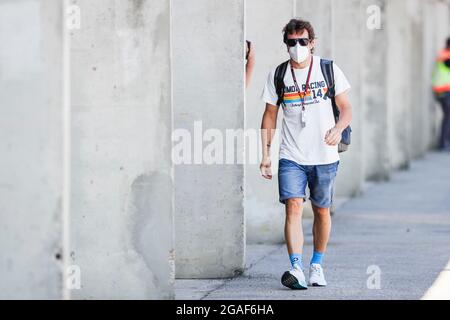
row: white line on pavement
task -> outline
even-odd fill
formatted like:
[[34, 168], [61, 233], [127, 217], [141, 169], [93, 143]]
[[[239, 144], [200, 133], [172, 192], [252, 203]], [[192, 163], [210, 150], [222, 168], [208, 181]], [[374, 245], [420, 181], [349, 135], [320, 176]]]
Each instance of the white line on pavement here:
[[422, 300], [450, 300], [450, 260], [444, 270], [440, 273], [438, 277], [432, 286], [428, 290], [422, 298]]

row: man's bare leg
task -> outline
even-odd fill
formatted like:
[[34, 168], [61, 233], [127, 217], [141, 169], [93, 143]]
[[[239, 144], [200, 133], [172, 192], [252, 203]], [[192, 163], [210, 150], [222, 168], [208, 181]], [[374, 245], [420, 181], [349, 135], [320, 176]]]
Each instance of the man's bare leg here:
[[286, 201], [286, 211], [285, 234], [285, 238], [287, 246], [288, 252], [290, 255], [295, 254], [302, 254], [304, 241], [302, 226], [303, 199], [299, 198], [291, 199]]
[[285, 235], [290, 260], [293, 268], [289, 271], [286, 271], [283, 275], [281, 281], [283, 285], [291, 289], [302, 290], [307, 290], [307, 284], [302, 268], [301, 258], [302, 256], [304, 237], [303, 239], [302, 221], [303, 205], [303, 199], [299, 199], [291, 199], [286, 201], [286, 212]]
[[326, 252], [327, 247], [330, 236], [331, 228], [331, 221], [330, 208], [320, 208], [313, 205], [312, 206], [314, 214], [313, 232], [314, 250], [315, 252], [324, 253]]
[[314, 252], [310, 264], [309, 285], [314, 286], [326, 286], [327, 284], [323, 273], [322, 264], [322, 260], [323, 256], [326, 251], [328, 243], [330, 237], [331, 227], [331, 217], [329, 208], [320, 208], [313, 205], [312, 206], [314, 214], [313, 232]]

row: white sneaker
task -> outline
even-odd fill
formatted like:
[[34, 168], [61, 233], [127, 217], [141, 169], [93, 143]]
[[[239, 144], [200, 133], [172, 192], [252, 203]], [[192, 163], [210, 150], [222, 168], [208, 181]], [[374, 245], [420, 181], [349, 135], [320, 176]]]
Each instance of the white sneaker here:
[[322, 287], [327, 285], [321, 265], [317, 264], [312, 264], [310, 265], [309, 284], [311, 286], [318, 287]]
[[285, 272], [282, 277], [281, 282], [284, 286], [289, 288], [293, 290], [306, 290], [307, 286], [305, 276], [302, 270], [300, 269], [294, 268], [289, 271]]

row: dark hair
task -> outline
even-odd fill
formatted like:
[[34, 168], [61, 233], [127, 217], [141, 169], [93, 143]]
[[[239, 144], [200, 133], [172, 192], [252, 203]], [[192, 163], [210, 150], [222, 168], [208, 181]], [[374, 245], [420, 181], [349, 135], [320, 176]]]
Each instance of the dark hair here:
[[304, 32], [302, 31], [307, 30], [309, 37], [311, 41], [315, 39], [315, 34], [314, 29], [310, 23], [310, 22], [300, 19], [291, 19], [287, 25], [283, 28], [283, 39], [284, 43], [287, 43], [288, 35]]
[[447, 48], [450, 48], [450, 36], [447, 40]]

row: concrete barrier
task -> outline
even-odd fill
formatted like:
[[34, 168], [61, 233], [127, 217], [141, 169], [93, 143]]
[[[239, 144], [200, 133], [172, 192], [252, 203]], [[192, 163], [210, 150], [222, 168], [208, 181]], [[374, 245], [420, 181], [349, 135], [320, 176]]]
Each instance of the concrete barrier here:
[[0, 52], [0, 107], [1, 111], [0, 124], [0, 135], [2, 139], [0, 146], [0, 218], [1, 222], [0, 241], [0, 299], [57, 299], [62, 296], [62, 235], [61, 231], [62, 183], [62, 74], [62, 2], [57, 0], [37, 1], [4, 1], [0, 3], [0, 41], [2, 45]]
[[[246, 91], [246, 129], [257, 131], [261, 128], [261, 122], [265, 107], [261, 99], [261, 95], [269, 72], [278, 65], [289, 58], [285, 45], [282, 40], [282, 28], [294, 15], [295, 6], [293, 0], [275, 1], [246, 0], [246, 32], [248, 40], [252, 41], [256, 56], [256, 62], [253, 79]], [[251, 149], [247, 147], [247, 160], [251, 156], [259, 158], [257, 163], [247, 163], [246, 168], [246, 188], [245, 205], [247, 224], [247, 243], [283, 243], [283, 233], [285, 216], [284, 207], [278, 202], [278, 182], [276, 176], [271, 182], [262, 178], [259, 168], [261, 157], [261, 147], [259, 138], [257, 155], [250, 155]], [[275, 140], [271, 156], [274, 175], [278, 170], [279, 141]], [[279, 111], [277, 128], [281, 129], [282, 112]]]
[[366, 18], [360, 25], [362, 36], [362, 44], [361, 68], [363, 85], [361, 89], [362, 98], [361, 103], [364, 124], [363, 163], [365, 179], [376, 181], [384, 181], [390, 178], [390, 168], [388, 144], [388, 116], [387, 89], [388, 85], [387, 80], [387, 67], [386, 62], [389, 56], [386, 41], [387, 37], [386, 20], [386, 0], [380, 0], [376, 1], [366, 0], [361, 3], [361, 14]]
[[72, 166], [71, 263], [81, 268], [81, 290], [73, 290], [72, 297], [76, 299], [128, 299], [132, 298], [141, 299], [172, 298], [174, 273], [173, 208], [173, 181], [171, 159], [171, 136], [172, 126], [170, 48], [170, 2], [164, 0], [126, 1], [113, 2], [105, 0], [97, 1], [76, 1], [82, 12], [81, 29], [72, 31], [71, 60], [72, 78]]
[[[208, 164], [203, 161], [203, 148], [210, 144], [203, 140], [203, 133], [210, 129], [218, 130], [225, 137], [226, 130], [242, 130], [244, 126], [244, 15], [244, 0], [221, 1], [201, 0], [191, 1], [173, 0], [173, 25], [172, 34], [173, 38], [174, 96], [174, 128], [184, 129], [191, 133], [195, 145], [192, 164], [180, 164], [175, 167], [175, 219], [176, 241], [176, 276], [180, 278], [206, 278], [229, 277], [243, 270], [245, 255], [245, 229], [243, 204], [244, 194], [244, 164]], [[242, 159], [244, 154], [243, 143], [235, 145], [235, 157]], [[201, 124], [195, 129], [194, 123]]]

